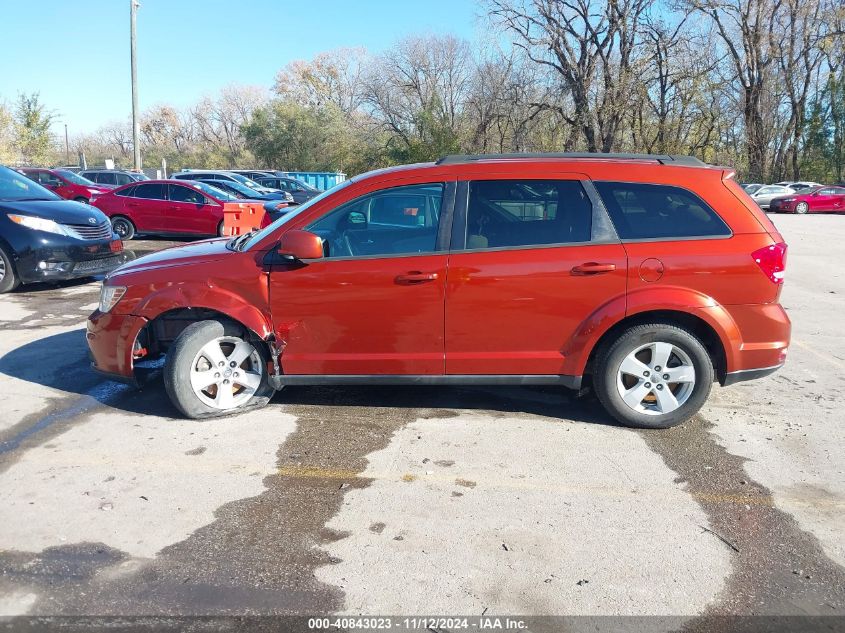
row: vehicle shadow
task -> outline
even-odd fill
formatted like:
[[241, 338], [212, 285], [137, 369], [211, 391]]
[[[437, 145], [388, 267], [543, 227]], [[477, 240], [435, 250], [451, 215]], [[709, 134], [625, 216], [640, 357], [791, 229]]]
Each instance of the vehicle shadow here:
[[[422, 417], [427, 417], [426, 409], [434, 415], [454, 410], [491, 412], [498, 417], [510, 415], [529, 415], [606, 425], [618, 426], [592, 396], [577, 398], [574, 392], [555, 387], [443, 386], [330, 386], [309, 387], [288, 387], [274, 395], [270, 406], [288, 405], [366, 409], [419, 409]], [[134, 389], [109, 380], [91, 370], [84, 328], [45, 337], [25, 344], [0, 357], [0, 374], [74, 394], [90, 397], [106, 406], [129, 413], [177, 418], [182, 417], [169, 401], [159, 372], [153, 371], [149, 381], [140, 389]]]

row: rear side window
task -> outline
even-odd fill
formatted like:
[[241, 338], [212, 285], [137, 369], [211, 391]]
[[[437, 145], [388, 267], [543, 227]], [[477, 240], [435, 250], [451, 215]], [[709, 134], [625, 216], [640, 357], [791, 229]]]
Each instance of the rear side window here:
[[151, 183], [149, 184], [142, 184], [135, 187], [134, 190], [133, 197], [137, 198], [165, 200], [164, 184], [158, 183]]
[[124, 183], [118, 183], [116, 179], [115, 174], [110, 172], [100, 172], [98, 175], [98, 182], [105, 184], [109, 184], [113, 185], [118, 184], [126, 184]]
[[592, 205], [580, 182], [576, 180], [492, 180], [470, 182], [467, 216], [466, 249], [533, 246], [583, 242], [590, 242], [592, 223]]
[[115, 191], [114, 195], [124, 197], [135, 197], [135, 191], [136, 187], [128, 187], [119, 191]]
[[621, 239], [651, 239], [730, 236], [731, 230], [712, 208], [699, 197], [686, 189], [673, 186], [636, 183], [594, 182]]

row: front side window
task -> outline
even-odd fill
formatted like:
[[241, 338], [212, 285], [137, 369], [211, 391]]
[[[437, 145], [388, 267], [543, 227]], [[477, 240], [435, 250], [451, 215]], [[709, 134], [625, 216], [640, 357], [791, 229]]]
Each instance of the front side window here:
[[392, 256], [435, 252], [444, 187], [442, 183], [403, 186], [378, 191], [353, 200], [330, 212], [311, 225], [306, 229], [321, 236], [324, 241], [324, 252], [326, 257]]
[[492, 180], [470, 182], [467, 220], [466, 249], [537, 246], [591, 241], [592, 205], [580, 182], [576, 180]]
[[595, 182], [596, 187], [609, 213], [619, 235], [623, 239], [655, 239], [730, 236], [731, 230], [712, 208], [694, 193], [680, 187], [639, 183]]
[[119, 186], [123, 185], [128, 184], [135, 181], [131, 177], [126, 174], [118, 173], [108, 174], [113, 178], [113, 182], [109, 181], [110, 184], [115, 184]]
[[146, 199], [151, 199], [164, 200], [165, 198], [164, 185], [160, 183], [151, 183], [147, 184], [143, 184], [136, 186], [132, 197]]
[[113, 195], [124, 197], [135, 197], [134, 194], [136, 187], [126, 187], [126, 188], [115, 191]]

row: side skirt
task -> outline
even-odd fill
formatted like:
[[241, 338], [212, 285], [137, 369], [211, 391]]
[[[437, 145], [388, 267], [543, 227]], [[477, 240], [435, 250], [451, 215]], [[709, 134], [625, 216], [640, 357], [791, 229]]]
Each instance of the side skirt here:
[[309, 386], [324, 385], [520, 385], [555, 385], [576, 390], [581, 389], [582, 377], [569, 375], [285, 375], [269, 376], [270, 383], [276, 390], [288, 385], [305, 385]]

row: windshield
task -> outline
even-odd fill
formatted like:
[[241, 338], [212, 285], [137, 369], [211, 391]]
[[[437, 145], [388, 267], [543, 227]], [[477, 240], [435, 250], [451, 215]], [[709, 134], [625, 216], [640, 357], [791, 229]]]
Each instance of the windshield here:
[[263, 187], [256, 182], [240, 174], [230, 172], [229, 174], [240, 183], [254, 190]]
[[96, 183], [73, 172], [66, 170], [55, 170], [55, 173], [65, 180], [77, 185], [88, 186], [96, 186]]
[[301, 187], [305, 190], [309, 192], [317, 192], [317, 194], [320, 190], [301, 180], [297, 179], [294, 181]]
[[201, 191], [219, 200], [226, 201], [234, 201], [238, 199], [237, 197], [222, 189], [201, 181], [193, 181], [192, 184]]
[[232, 189], [245, 196], [250, 197], [261, 196], [261, 194], [253, 188], [245, 185], [238, 182], [227, 181], [226, 184], [228, 186]]
[[261, 241], [266, 237], [274, 232], [279, 228], [328, 196], [344, 188], [354, 181], [348, 180], [333, 188], [327, 190], [315, 197], [299, 206], [296, 210], [283, 215], [271, 224], [266, 227], [252, 236], [245, 245], [242, 250], [248, 250]]
[[36, 200], [60, 200], [61, 198], [57, 195], [43, 187], [34, 181], [12, 170], [5, 167], [0, 167], [0, 200], [9, 201]]

